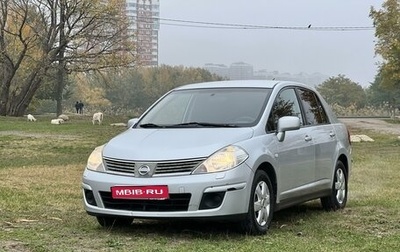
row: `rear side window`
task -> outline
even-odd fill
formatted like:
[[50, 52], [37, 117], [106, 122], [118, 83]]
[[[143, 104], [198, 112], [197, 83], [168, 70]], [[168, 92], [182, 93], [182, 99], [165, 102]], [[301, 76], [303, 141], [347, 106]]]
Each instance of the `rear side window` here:
[[299, 117], [301, 122], [303, 122], [300, 106], [294, 89], [290, 88], [291, 89], [285, 89], [279, 93], [274, 102], [272, 110], [270, 115], [268, 119], [267, 128], [267, 132], [272, 132], [276, 131], [278, 119], [284, 116], [295, 116]]
[[304, 113], [305, 117], [306, 125], [310, 125], [325, 124], [329, 123], [325, 110], [322, 105], [320, 101], [314, 92], [310, 90], [300, 88], [299, 90], [298, 88], [300, 98], [304, 109]]

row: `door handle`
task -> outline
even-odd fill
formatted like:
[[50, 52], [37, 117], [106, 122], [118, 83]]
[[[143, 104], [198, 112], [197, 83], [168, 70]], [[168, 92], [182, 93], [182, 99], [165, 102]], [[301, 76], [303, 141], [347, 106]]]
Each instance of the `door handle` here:
[[336, 135], [332, 130], [329, 134], [330, 137], [332, 138], [336, 136]]
[[312, 137], [308, 135], [305, 136], [305, 141], [308, 142], [312, 140]]

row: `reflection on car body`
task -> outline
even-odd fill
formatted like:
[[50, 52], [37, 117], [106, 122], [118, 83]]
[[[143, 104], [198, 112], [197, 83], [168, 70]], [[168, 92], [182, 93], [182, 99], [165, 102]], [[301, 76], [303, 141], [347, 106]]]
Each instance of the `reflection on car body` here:
[[130, 120], [128, 129], [105, 144], [96, 148], [89, 157], [82, 183], [85, 210], [96, 218], [102, 226], [132, 223], [133, 218], [185, 218], [189, 219], [206, 218], [224, 219], [236, 223], [248, 234], [262, 234], [267, 232], [275, 211], [307, 201], [320, 198], [324, 210], [334, 210], [344, 208], [347, 202], [348, 182], [351, 166], [351, 149], [348, 130], [334, 115], [327, 104], [314, 88], [301, 83], [251, 80], [247, 81], [222, 81], [185, 85], [170, 91], [153, 104], [141, 117]]

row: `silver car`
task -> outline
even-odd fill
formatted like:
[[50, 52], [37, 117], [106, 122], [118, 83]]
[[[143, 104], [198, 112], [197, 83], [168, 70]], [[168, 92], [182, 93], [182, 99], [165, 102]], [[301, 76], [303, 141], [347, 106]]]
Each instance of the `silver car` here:
[[154, 103], [140, 118], [129, 120], [128, 129], [93, 151], [88, 160], [82, 183], [85, 211], [96, 218], [101, 226], [130, 225], [134, 218], [181, 219], [215, 218], [229, 220], [238, 225], [246, 234], [262, 234], [267, 232], [275, 211], [307, 201], [320, 198], [324, 210], [344, 209], [347, 201], [349, 176], [351, 168], [351, 149], [349, 133], [344, 124], [340, 123], [324, 100], [315, 89], [305, 84], [279, 81], [251, 80], [247, 81], [222, 81], [186, 85], [171, 90]]

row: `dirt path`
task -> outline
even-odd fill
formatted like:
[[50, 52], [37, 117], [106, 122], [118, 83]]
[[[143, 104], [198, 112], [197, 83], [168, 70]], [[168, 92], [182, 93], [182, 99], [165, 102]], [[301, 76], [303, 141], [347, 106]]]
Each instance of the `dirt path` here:
[[341, 121], [346, 124], [349, 128], [359, 128], [373, 130], [380, 132], [392, 134], [400, 136], [400, 124], [394, 124], [388, 123], [382, 119], [370, 118], [340, 118], [340, 122]]
[[58, 135], [53, 134], [35, 133], [29, 133], [22, 131], [12, 130], [8, 130], [10, 131], [0, 131], [0, 136], [6, 135], [10, 135], [23, 137], [42, 138], [49, 138], [66, 139], [73, 140], [77, 138], [76, 136], [67, 135], [63, 135], [57, 134]]

